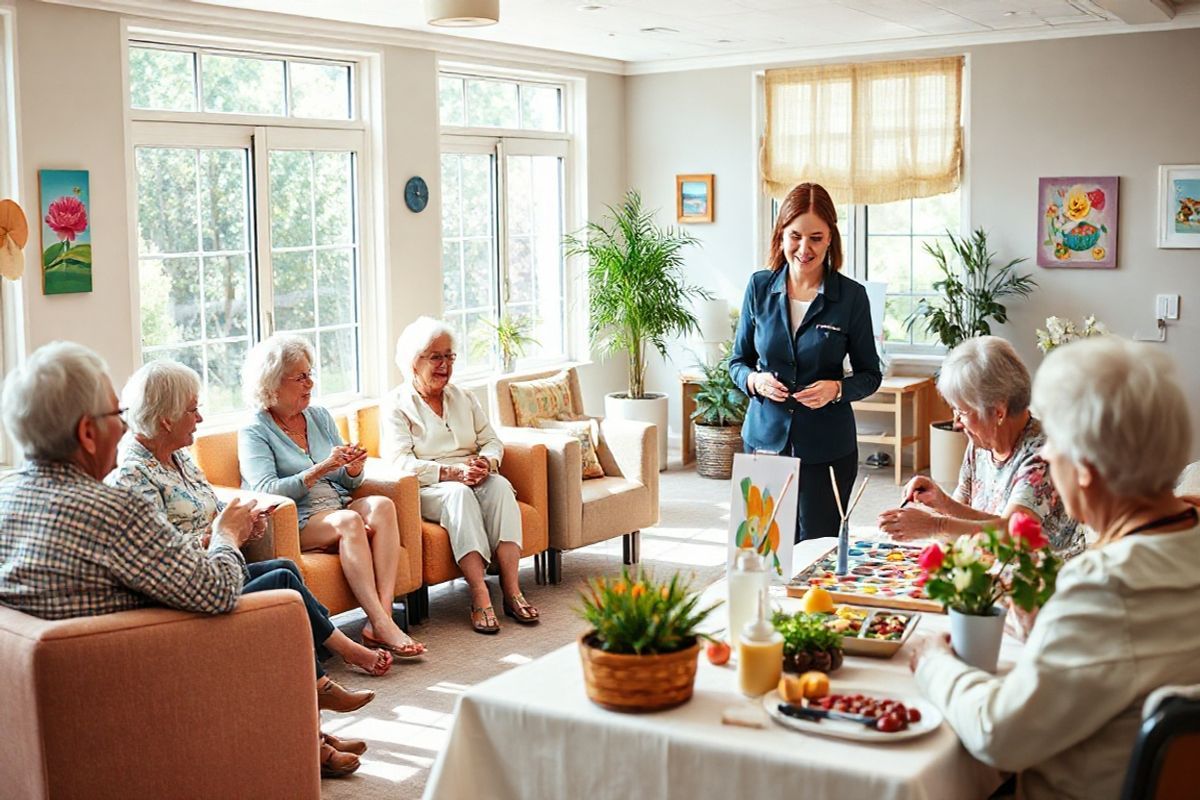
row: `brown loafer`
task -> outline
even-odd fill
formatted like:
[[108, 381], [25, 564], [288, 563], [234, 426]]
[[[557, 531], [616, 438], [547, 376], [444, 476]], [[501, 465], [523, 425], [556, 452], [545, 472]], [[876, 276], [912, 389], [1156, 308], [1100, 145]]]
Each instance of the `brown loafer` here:
[[348, 690], [331, 679], [327, 679], [325, 683], [317, 687], [318, 709], [339, 712], [350, 712], [358, 710], [375, 698], [375, 692], [370, 690]]
[[327, 743], [322, 743], [320, 751], [320, 770], [322, 778], [336, 778], [348, 776], [357, 770], [361, 764], [356, 754], [340, 752]]
[[322, 741], [332, 747], [339, 752], [360, 755], [364, 754], [368, 747], [366, 741], [355, 739], [344, 739], [322, 732]]

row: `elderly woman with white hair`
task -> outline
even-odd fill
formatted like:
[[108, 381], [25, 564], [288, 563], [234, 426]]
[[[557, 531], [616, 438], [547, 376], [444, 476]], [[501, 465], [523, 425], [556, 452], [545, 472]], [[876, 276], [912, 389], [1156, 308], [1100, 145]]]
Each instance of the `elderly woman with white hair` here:
[[297, 502], [302, 550], [337, 552], [345, 578], [367, 617], [362, 636], [365, 645], [390, 651], [397, 658], [415, 658], [425, 653], [425, 646], [411, 639], [394, 621], [391, 613], [400, 548], [397, 512], [390, 498], [374, 496], [351, 500], [351, 491], [362, 484], [367, 451], [358, 445], [343, 443], [332, 415], [324, 408], [312, 405], [314, 352], [307, 340], [299, 336], [276, 334], [255, 346], [248, 355], [244, 369], [244, 390], [247, 402], [256, 409], [251, 423], [238, 432], [238, 452], [244, 488], [286, 496]]
[[[951, 405], [969, 440], [954, 496], [949, 496], [929, 477], [916, 475], [905, 488], [901, 508], [885, 511], [878, 516], [879, 529], [897, 539], [954, 539], [960, 534], [977, 532], [988, 525], [1006, 529], [1006, 520], [1019, 510], [1039, 520], [1055, 551], [1067, 558], [1084, 548], [1083, 532], [1064, 510], [1060, 497], [1048, 479], [1048, 467], [1040, 452], [1046, 438], [1039, 422], [1030, 411], [1031, 380], [1028, 371], [1010, 343], [995, 336], [979, 336], [960, 343], [944, 360], [938, 380], [938, 389]], [[925, 508], [904, 508], [912, 500]]]
[[494, 634], [500, 630], [484, 575], [493, 556], [499, 568], [505, 614], [522, 624], [537, 623], [540, 612], [523, 597], [518, 577], [522, 538], [521, 519], [512, 485], [497, 472], [504, 449], [475, 395], [449, 383], [456, 357], [452, 332], [443, 322], [422, 316], [405, 328], [397, 342], [396, 362], [407, 380], [388, 394], [382, 419], [382, 443], [385, 457], [419, 477], [421, 516], [447, 529], [454, 557], [468, 583], [471, 594], [470, 621], [475, 632]]
[[1148, 694], [1161, 686], [1200, 684], [1200, 660], [1191, 632], [1200, 613], [1200, 522], [1194, 502], [1176, 496], [1172, 489], [1188, 458], [1192, 439], [1187, 397], [1176, 381], [1170, 357], [1153, 348], [1106, 335], [1073, 343], [1049, 353], [1037, 375], [1032, 398], [1044, 426], [1050, 475], [1070, 514], [1099, 533], [1094, 545], [1064, 566], [1057, 578], [1057, 591], [1041, 610], [1013, 669], [1001, 678], [971, 667], [958, 660], [943, 637], [914, 641], [910, 661], [922, 691], [938, 706], [965, 746], [977, 758], [999, 769], [1018, 773], [1018, 796], [1031, 799], [1119, 797]]

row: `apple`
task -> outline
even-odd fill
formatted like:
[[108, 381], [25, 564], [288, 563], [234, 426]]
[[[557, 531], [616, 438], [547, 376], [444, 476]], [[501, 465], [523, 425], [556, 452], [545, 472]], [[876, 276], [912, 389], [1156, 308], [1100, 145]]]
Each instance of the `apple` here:
[[729, 644], [722, 640], [710, 640], [706, 647], [706, 655], [711, 664], [719, 666], [725, 664], [730, 660], [731, 654], [731, 648]]

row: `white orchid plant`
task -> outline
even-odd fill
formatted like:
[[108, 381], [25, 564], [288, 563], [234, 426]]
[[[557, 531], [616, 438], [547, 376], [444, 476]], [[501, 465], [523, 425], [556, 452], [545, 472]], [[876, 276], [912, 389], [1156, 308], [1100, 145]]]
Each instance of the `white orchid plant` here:
[[1082, 321], [1082, 325], [1078, 327], [1072, 319], [1053, 316], [1046, 318], [1046, 329], [1036, 329], [1037, 345], [1041, 353], [1047, 353], [1057, 347], [1075, 340], [1108, 333], [1107, 327], [1102, 323], [1097, 321], [1094, 315], [1090, 315]]

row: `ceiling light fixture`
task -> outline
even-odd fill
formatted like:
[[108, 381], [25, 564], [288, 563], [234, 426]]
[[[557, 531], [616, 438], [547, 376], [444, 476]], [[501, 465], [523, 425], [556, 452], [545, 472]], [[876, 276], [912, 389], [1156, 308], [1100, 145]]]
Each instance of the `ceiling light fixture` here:
[[499, 0], [425, 0], [425, 10], [428, 24], [443, 27], [472, 27], [496, 24], [499, 20]]

